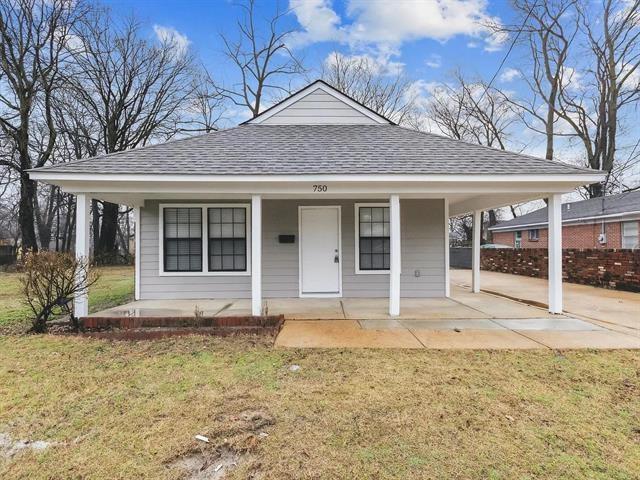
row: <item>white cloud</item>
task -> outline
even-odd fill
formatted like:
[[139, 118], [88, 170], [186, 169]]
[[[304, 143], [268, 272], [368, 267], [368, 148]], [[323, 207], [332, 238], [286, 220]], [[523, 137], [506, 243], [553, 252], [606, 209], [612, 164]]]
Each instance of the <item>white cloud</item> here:
[[500, 76], [499, 79], [501, 82], [506, 83], [510, 82], [516, 79], [521, 77], [521, 73], [519, 70], [512, 68], [506, 68]]
[[178, 32], [175, 28], [155, 24], [153, 27], [155, 34], [160, 42], [173, 45], [179, 55], [185, 54], [191, 42], [185, 34]]
[[332, 7], [332, 0], [290, 0], [290, 7], [303, 29], [292, 37], [292, 47], [320, 41], [335, 41], [347, 44], [352, 48], [361, 48], [374, 45], [380, 51], [397, 51], [404, 42], [428, 38], [440, 41], [445, 41], [457, 35], [465, 35], [485, 40], [487, 51], [494, 51], [500, 48], [506, 39], [504, 35], [490, 33], [485, 25], [492, 23], [496, 23], [500, 20], [490, 16], [487, 11], [488, 0], [434, 0], [392, 1], [348, 0], [346, 10], [346, 19], [341, 19]]
[[440, 68], [442, 65], [442, 58], [440, 55], [436, 54], [431, 54], [429, 58], [427, 59], [425, 63], [428, 67], [433, 68]]

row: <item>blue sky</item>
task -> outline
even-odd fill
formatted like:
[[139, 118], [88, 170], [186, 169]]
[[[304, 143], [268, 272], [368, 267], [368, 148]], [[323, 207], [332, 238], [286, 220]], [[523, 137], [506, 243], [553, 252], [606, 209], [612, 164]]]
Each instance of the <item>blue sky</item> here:
[[[346, 54], [367, 54], [388, 63], [393, 68], [402, 68], [409, 78], [426, 82], [443, 81], [455, 68], [462, 68], [467, 75], [479, 75], [487, 79], [494, 74], [505, 53], [505, 44], [491, 44], [479, 23], [487, 19], [508, 21], [511, 14], [507, 1], [468, 0], [464, 2], [450, 0], [438, 0], [440, 8], [462, 3], [467, 5], [464, 11], [453, 10], [446, 12], [440, 17], [433, 15], [417, 0], [293, 0], [279, 3], [282, 8], [294, 8], [286, 19], [289, 28], [302, 31], [295, 51], [303, 57], [312, 77], [317, 76], [320, 66], [329, 53], [336, 51]], [[154, 35], [153, 25], [174, 29], [189, 40], [190, 46], [215, 75], [224, 75], [228, 72], [221, 56], [220, 32], [231, 32], [240, 9], [231, 2], [224, 0], [161, 0], [106, 0], [115, 12], [123, 14], [134, 13], [144, 24], [150, 36]], [[276, 0], [258, 0], [258, 10], [267, 17], [276, 7]], [[422, 11], [427, 18], [414, 21]], [[334, 12], [333, 23], [326, 18]], [[512, 52], [514, 64], [519, 53]], [[307, 9], [309, 19], [302, 18]], [[509, 68], [509, 61], [502, 70]]]

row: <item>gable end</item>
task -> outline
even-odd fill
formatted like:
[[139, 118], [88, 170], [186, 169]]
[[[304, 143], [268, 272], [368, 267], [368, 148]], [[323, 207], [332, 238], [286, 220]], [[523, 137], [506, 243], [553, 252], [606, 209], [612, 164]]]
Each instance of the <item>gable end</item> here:
[[265, 111], [255, 118], [244, 123], [254, 124], [277, 125], [328, 125], [355, 124], [359, 125], [392, 124], [389, 120], [376, 113], [335, 89], [322, 81], [317, 81], [303, 89]]

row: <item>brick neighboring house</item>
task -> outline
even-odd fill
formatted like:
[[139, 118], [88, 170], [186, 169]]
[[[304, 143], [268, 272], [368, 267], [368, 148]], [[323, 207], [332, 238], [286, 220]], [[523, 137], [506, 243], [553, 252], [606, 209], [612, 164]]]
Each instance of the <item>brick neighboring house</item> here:
[[[562, 243], [563, 248], [574, 249], [640, 249], [639, 239], [640, 225], [640, 190], [621, 194], [575, 202], [562, 205], [563, 228]], [[518, 248], [547, 248], [548, 235], [547, 220], [547, 209], [546, 207], [517, 218], [497, 224], [489, 229], [493, 234], [493, 242]]]

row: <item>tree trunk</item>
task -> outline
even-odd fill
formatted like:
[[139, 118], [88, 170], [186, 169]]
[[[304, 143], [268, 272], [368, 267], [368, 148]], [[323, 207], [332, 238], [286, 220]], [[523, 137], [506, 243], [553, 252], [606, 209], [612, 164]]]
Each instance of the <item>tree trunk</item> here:
[[118, 212], [119, 208], [117, 204], [105, 202], [103, 204], [102, 222], [100, 232], [100, 236], [98, 244], [98, 249], [96, 255], [99, 259], [99, 263], [113, 263], [117, 258], [117, 232]]
[[29, 250], [36, 251], [38, 250], [37, 240], [34, 223], [34, 202], [36, 197], [37, 187], [36, 183], [28, 178], [28, 174], [24, 171], [21, 175], [19, 210], [19, 222], [21, 234], [23, 251]]

